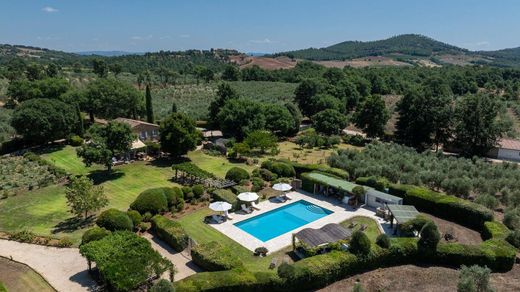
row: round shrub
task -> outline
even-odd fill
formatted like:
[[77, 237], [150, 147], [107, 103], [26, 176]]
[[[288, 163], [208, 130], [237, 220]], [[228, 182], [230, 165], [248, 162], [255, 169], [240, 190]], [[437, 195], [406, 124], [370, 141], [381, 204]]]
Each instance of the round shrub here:
[[253, 177], [251, 181], [253, 186], [252, 189], [253, 192], [257, 192], [263, 189], [264, 185], [264, 181], [261, 178], [257, 177]]
[[260, 169], [259, 172], [260, 175], [264, 180], [269, 181], [277, 180], [278, 176], [267, 169]]
[[384, 234], [380, 234], [376, 239], [376, 244], [381, 247], [384, 248], [389, 248], [391, 244], [390, 240], [388, 236], [389, 235]]
[[142, 217], [142, 222], [149, 222], [153, 216], [150, 212], [147, 212], [143, 214]]
[[199, 185], [194, 185], [192, 188], [193, 193], [195, 198], [199, 199], [200, 198], [201, 198], [204, 193], [204, 189], [203, 185]]
[[129, 216], [125, 212], [115, 209], [109, 209], [102, 212], [96, 221], [97, 225], [111, 231], [121, 230], [125, 230], [132, 231], [133, 227], [132, 221]]
[[281, 162], [274, 162], [271, 169], [269, 170], [276, 174], [280, 177], [293, 177], [296, 175], [295, 170], [293, 166], [287, 163]]
[[166, 196], [163, 188], [152, 188], [154, 189], [149, 189], [141, 193], [136, 199], [130, 206], [130, 209], [135, 210], [142, 214], [149, 212], [152, 214], [155, 214], [169, 210], [168, 209], [168, 204]]
[[503, 222], [509, 229], [514, 230], [520, 229], [520, 208], [516, 208], [514, 209], [510, 209], [505, 211]]
[[74, 135], [69, 139], [69, 143], [70, 145], [75, 147], [83, 145], [84, 141], [80, 136], [76, 135]]
[[369, 254], [370, 253], [371, 245], [370, 241], [364, 232], [357, 230], [352, 235], [352, 237], [350, 243], [350, 250], [353, 254], [365, 256]]
[[250, 177], [249, 173], [244, 169], [238, 167], [234, 167], [230, 169], [227, 171], [225, 178], [234, 182], [239, 183], [240, 181], [249, 179]]
[[156, 283], [148, 290], [151, 292], [175, 292], [175, 290], [172, 283], [169, 281], [165, 279], [161, 279]]
[[111, 232], [110, 231], [100, 227], [96, 226], [90, 229], [89, 229], [83, 234], [82, 238], [81, 245], [94, 241], [99, 240], [111, 234]]
[[520, 248], [520, 231], [518, 230], [510, 233], [506, 238], [506, 239], [509, 243], [517, 248]]
[[131, 219], [134, 226], [138, 226], [142, 221], [142, 217], [140, 213], [134, 210], [130, 210], [126, 212], [128, 213], [127, 214], [130, 218]]
[[183, 186], [185, 187], [182, 187], [183, 196], [186, 201], [190, 201], [194, 196], [192, 188], [188, 186]]
[[176, 196], [176, 197], [181, 198], [185, 199], [184, 198], [184, 195], [182, 191], [179, 187], [173, 187], [171, 188], [173, 192]]
[[422, 228], [420, 234], [420, 238], [417, 244], [419, 249], [428, 250], [436, 250], [438, 244], [440, 240], [440, 234], [437, 227], [434, 222], [427, 222]]

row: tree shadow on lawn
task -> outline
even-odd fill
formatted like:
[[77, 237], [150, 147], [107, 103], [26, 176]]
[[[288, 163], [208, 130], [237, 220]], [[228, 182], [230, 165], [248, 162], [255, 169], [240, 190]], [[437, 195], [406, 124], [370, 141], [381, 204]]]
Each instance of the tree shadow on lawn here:
[[153, 160], [149, 162], [150, 165], [161, 168], [170, 168], [173, 166], [172, 165], [181, 163], [186, 162], [190, 162], [192, 161], [188, 158], [184, 157], [176, 158], [165, 157], [161, 158], [158, 158]]
[[53, 234], [62, 233], [71, 233], [80, 229], [84, 229], [84, 228], [92, 226], [94, 223], [94, 219], [95, 217], [96, 216], [92, 215], [85, 219], [78, 217], [73, 217], [69, 218], [64, 221], [61, 222], [54, 226], [53, 230], [50, 232]]
[[39, 155], [49, 154], [55, 152], [59, 151], [64, 149], [66, 145], [62, 144], [51, 144], [49, 145], [38, 146], [38, 147], [32, 149], [32, 153], [33, 152]]
[[119, 170], [114, 170], [110, 173], [106, 170], [95, 170], [93, 171], [92, 171], [87, 175], [89, 179], [93, 180], [94, 184], [98, 185], [111, 180], [115, 180], [120, 178], [124, 176], [126, 174], [125, 173]]

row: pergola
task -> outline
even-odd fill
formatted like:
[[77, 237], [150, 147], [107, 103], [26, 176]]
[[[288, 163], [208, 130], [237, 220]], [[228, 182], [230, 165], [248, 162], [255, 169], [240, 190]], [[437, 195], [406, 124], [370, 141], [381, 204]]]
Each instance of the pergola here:
[[389, 210], [391, 215], [390, 220], [391, 228], [393, 228], [394, 227], [393, 223], [395, 218], [396, 223], [395, 226], [394, 230], [394, 234], [396, 234], [399, 225], [416, 218], [419, 214], [419, 213], [415, 207], [411, 205], [387, 205], [388, 210]]
[[332, 223], [326, 225], [319, 229], [307, 228], [303, 229], [297, 233], [293, 234], [293, 249], [294, 245], [295, 239], [297, 239], [302, 242], [307, 246], [311, 248], [320, 246], [346, 239], [352, 235], [352, 231], [338, 224]]

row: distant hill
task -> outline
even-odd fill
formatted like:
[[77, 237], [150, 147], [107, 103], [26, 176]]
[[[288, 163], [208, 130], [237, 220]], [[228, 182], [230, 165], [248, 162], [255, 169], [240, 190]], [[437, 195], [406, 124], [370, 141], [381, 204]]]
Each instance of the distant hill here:
[[113, 57], [129, 55], [143, 55], [146, 53], [142, 52], [136, 52], [118, 51], [84, 51], [80, 52], [76, 52], [76, 54], [84, 56], [92, 56], [92, 55], [96, 56]]
[[347, 41], [323, 48], [312, 48], [280, 53], [277, 55], [284, 55], [297, 58], [312, 60], [339, 60], [356, 58], [370, 56], [382, 56], [390, 54], [400, 54], [416, 56], [430, 56], [434, 54], [458, 54], [467, 52], [467, 50], [441, 42], [435, 40], [425, 36], [413, 34], [405, 34], [382, 40], [362, 42], [363, 41]]
[[0, 64], [9, 62], [11, 59], [18, 58], [22, 58], [26, 59], [33, 60], [43, 63], [48, 63], [53, 62], [62, 64], [65, 63], [72, 63], [81, 59], [80, 55], [74, 53], [70, 53], [59, 51], [36, 47], [19, 45], [0, 44]]
[[471, 51], [438, 41], [422, 35], [414, 34], [404, 34], [381, 40], [363, 42], [361, 41], [347, 41], [326, 47], [322, 48], [312, 48], [278, 53], [273, 55], [274, 57], [281, 56], [287, 56], [291, 58], [317, 61], [340, 60], [350, 60], [358, 58], [375, 57], [389, 57], [394, 60], [420, 64], [427, 60], [439, 64], [454, 64], [458, 65], [479, 64], [484, 64], [496, 66], [520, 66], [520, 48], [508, 49], [493, 51]]

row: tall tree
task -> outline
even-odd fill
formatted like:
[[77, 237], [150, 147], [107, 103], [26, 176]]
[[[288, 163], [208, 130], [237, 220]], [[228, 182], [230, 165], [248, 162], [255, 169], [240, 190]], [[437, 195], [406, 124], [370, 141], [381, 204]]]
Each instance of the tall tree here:
[[371, 95], [364, 100], [358, 107], [354, 115], [354, 122], [357, 127], [363, 130], [368, 137], [382, 137], [384, 134], [385, 125], [390, 117], [390, 115], [385, 105], [383, 98], [379, 95]]
[[219, 121], [222, 131], [226, 134], [241, 140], [249, 133], [255, 130], [260, 130], [265, 129], [265, 116], [262, 110], [263, 108], [262, 104], [253, 100], [244, 98], [240, 98], [238, 99], [234, 99], [227, 101], [217, 115], [217, 121]]
[[98, 59], [94, 59], [92, 62], [93, 72], [99, 76], [101, 78], [107, 77], [108, 73], [108, 67], [104, 60]]
[[94, 186], [93, 181], [84, 176], [72, 177], [70, 184], [66, 189], [66, 195], [67, 203], [71, 208], [71, 212], [78, 216], [82, 216], [87, 220], [89, 213], [100, 210], [102, 208], [108, 205], [108, 198], [104, 193], [103, 186]]
[[293, 120], [292, 126], [289, 130], [288, 135], [295, 135], [299, 132], [300, 128], [300, 125], [302, 121], [302, 115], [300, 111], [296, 105], [293, 103], [289, 102], [285, 105], [288, 110], [292, 116]]
[[305, 79], [299, 84], [295, 90], [295, 100], [303, 114], [306, 116], [310, 116], [314, 113], [312, 109], [312, 97], [319, 93], [324, 92], [324, 86], [322, 81], [315, 79]]
[[209, 113], [208, 115], [210, 124], [214, 127], [218, 126], [219, 122], [217, 118], [218, 113], [224, 105], [228, 100], [240, 98], [238, 92], [228, 83], [220, 83], [217, 90], [217, 95], [216, 99], [211, 102], [209, 108]]
[[234, 65], [227, 65], [222, 74], [222, 79], [228, 81], [235, 81], [239, 80], [240, 76], [240, 72], [238, 68]]
[[177, 105], [174, 100], [172, 103], [171, 113], [176, 113], [178, 110]]
[[340, 134], [342, 130], [346, 127], [347, 123], [347, 117], [338, 111], [334, 109], [327, 109], [315, 114], [312, 118], [313, 126], [317, 132], [328, 135], [335, 135]]
[[150, 90], [150, 86], [148, 83], [146, 86], [145, 100], [146, 98], [146, 110], [147, 122], [150, 123], [154, 123], [154, 115], [153, 110], [152, 99]]
[[112, 158], [119, 155], [123, 155], [130, 151], [132, 141], [134, 141], [135, 137], [131, 130], [129, 125], [120, 122], [112, 121], [105, 125], [94, 125], [89, 129], [87, 133], [90, 138], [90, 142], [83, 145], [77, 149], [77, 155], [82, 158], [84, 163], [88, 166], [95, 164], [100, 164], [107, 167], [108, 172], [111, 172], [112, 168]]
[[50, 99], [32, 99], [22, 103], [14, 112], [11, 120], [11, 124], [14, 129], [28, 141], [35, 143], [43, 143], [65, 138], [69, 135], [76, 129], [77, 121], [76, 111], [74, 107], [58, 100]]
[[500, 105], [496, 98], [485, 94], [470, 94], [461, 98], [457, 104], [455, 110], [455, 131], [454, 129], [455, 143], [462, 149], [462, 153], [467, 156], [471, 156], [476, 155], [481, 156], [487, 153], [491, 148], [495, 146], [506, 130], [503, 124], [499, 121], [497, 116], [499, 111]]
[[164, 151], [178, 157], [185, 154], [190, 150], [194, 150], [201, 137], [200, 133], [196, 128], [195, 122], [190, 117], [183, 113], [173, 113], [160, 123], [161, 147]]
[[287, 136], [294, 127], [294, 118], [286, 107], [282, 105], [276, 104], [269, 104], [264, 107], [264, 112], [266, 123], [266, 129], [270, 131], [279, 136]]

